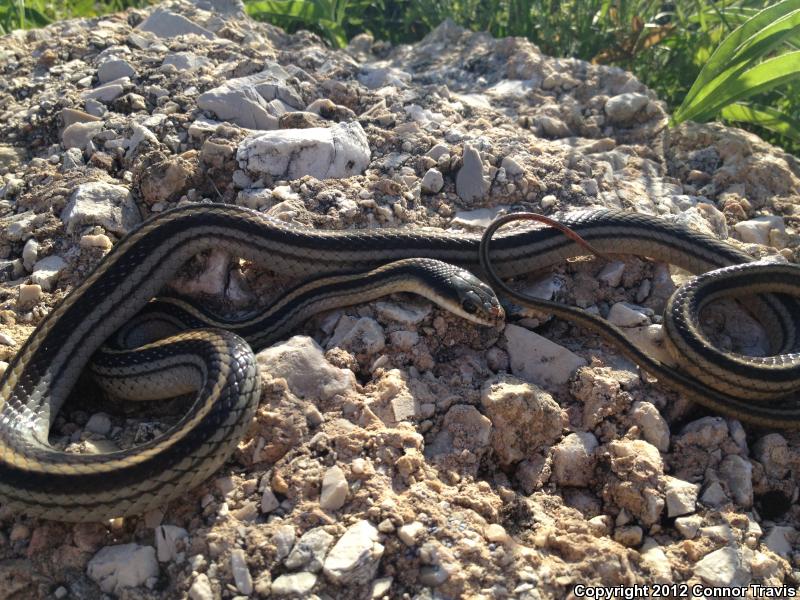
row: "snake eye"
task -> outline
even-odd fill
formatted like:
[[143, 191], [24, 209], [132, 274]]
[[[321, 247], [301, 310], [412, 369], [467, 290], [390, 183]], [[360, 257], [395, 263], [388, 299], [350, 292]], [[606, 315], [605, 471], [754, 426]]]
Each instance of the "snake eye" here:
[[462, 303], [462, 309], [469, 314], [473, 314], [477, 312], [478, 307], [472, 300], [466, 299]]
[[461, 305], [462, 309], [469, 314], [475, 314], [479, 308], [479, 304], [476, 299], [472, 298], [473, 295], [477, 297], [474, 293], [470, 292], [470, 294], [462, 300]]

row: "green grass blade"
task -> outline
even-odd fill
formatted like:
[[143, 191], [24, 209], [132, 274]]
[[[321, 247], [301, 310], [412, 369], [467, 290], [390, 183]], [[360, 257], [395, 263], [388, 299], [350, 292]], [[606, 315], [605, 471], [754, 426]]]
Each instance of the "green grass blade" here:
[[710, 118], [726, 105], [759, 93], [765, 92], [794, 79], [800, 78], [800, 51], [795, 51], [769, 59], [728, 79], [717, 87], [700, 102], [689, 107], [681, 116], [681, 121], [692, 119], [701, 121]]
[[748, 40], [762, 30], [793, 11], [800, 9], [800, 0], [783, 0], [783, 1], [764, 9], [736, 29], [722, 41], [701, 71], [685, 98], [683, 105], [688, 106], [701, 89], [729, 66], [732, 60], [747, 48]]
[[726, 81], [732, 80], [760, 58], [773, 50], [800, 31], [800, 10], [796, 10], [754, 34], [737, 52], [730, 60], [727, 68], [705, 84], [702, 89], [698, 90], [693, 98], [687, 97], [675, 113], [676, 123], [691, 118], [692, 113], [702, 111], [702, 107], [708, 102], [710, 96], [716, 95], [718, 89], [724, 86]]
[[729, 121], [749, 123], [766, 129], [800, 143], [800, 120], [795, 119], [784, 113], [769, 106], [735, 103], [725, 107], [720, 112], [720, 116], [724, 119]]

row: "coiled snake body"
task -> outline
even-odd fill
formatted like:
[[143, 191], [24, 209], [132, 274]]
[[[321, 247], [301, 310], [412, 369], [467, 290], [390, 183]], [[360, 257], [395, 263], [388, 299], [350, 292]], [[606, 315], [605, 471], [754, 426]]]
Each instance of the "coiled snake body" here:
[[[173, 209], [150, 219], [120, 241], [82, 284], [74, 289], [36, 328], [0, 380], [0, 504], [33, 515], [57, 520], [88, 521], [139, 513], [160, 505], [204, 480], [227, 459], [250, 421], [258, 401], [259, 383], [252, 350], [274, 342], [313, 312], [369, 300], [394, 291], [419, 292], [457, 314], [483, 325], [495, 325], [504, 314], [491, 290], [466, 271], [436, 261], [443, 261], [474, 270], [480, 266], [481, 236], [422, 230], [383, 230], [328, 232], [298, 229], [279, 224], [254, 211], [228, 205], [192, 205]], [[667, 383], [720, 412], [768, 426], [800, 427], [800, 409], [764, 403], [762, 397], [792, 393], [800, 386], [799, 357], [785, 353], [795, 345], [797, 311], [793, 298], [766, 293], [796, 294], [799, 279], [794, 265], [747, 265], [752, 259], [727, 244], [653, 217], [617, 212], [592, 211], [563, 216], [560, 220], [601, 252], [644, 255], [698, 273], [729, 267], [728, 271], [708, 275], [713, 285], [684, 293], [689, 303], [674, 299], [669, 310], [677, 315], [679, 338], [686, 332], [700, 335], [675, 344], [702, 372], [702, 381], [664, 366], [635, 348], [618, 329], [604, 328], [577, 308], [555, 313], [593, 328]], [[165, 314], [175, 307], [209, 328], [187, 331], [133, 350], [100, 347], [152, 300], [188, 258], [212, 247], [224, 247], [234, 255], [264, 263], [276, 274], [301, 278], [323, 277], [298, 287], [262, 315], [229, 323], [179, 301], [161, 303]], [[91, 370], [119, 395], [141, 398], [197, 391], [190, 412], [161, 436], [139, 447], [106, 454], [68, 454], [56, 450], [47, 443], [51, 422], [91, 359]], [[745, 293], [760, 294], [780, 358], [758, 359], [721, 353], [710, 346], [696, 323], [698, 306], [743, 284]], [[502, 235], [482, 246], [484, 269], [492, 276], [506, 278], [544, 268], [586, 251], [553, 229], [528, 229]], [[720, 369], [726, 373], [716, 390], [705, 375]], [[745, 275], [749, 283], [730, 284], [737, 270], [750, 269]]]

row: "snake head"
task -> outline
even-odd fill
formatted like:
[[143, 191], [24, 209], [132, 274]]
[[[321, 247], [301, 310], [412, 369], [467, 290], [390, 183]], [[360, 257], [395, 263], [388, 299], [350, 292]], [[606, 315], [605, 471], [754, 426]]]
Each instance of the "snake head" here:
[[458, 269], [451, 277], [451, 283], [457, 298], [457, 306], [447, 307], [454, 313], [470, 321], [487, 326], [495, 326], [501, 323], [506, 315], [493, 289], [479, 279], [472, 273], [463, 269]]

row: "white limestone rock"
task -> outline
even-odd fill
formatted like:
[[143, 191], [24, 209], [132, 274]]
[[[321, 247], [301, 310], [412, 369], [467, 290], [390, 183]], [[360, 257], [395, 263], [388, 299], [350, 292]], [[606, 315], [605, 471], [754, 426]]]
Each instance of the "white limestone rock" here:
[[632, 405], [631, 415], [632, 419], [639, 427], [642, 431], [644, 439], [656, 447], [660, 452], [667, 452], [670, 444], [670, 431], [669, 426], [666, 421], [656, 407], [652, 403], [645, 401], [637, 401]]
[[152, 33], [157, 37], [164, 39], [185, 35], [194, 34], [208, 39], [212, 39], [216, 37], [212, 32], [200, 26], [183, 16], [163, 8], [156, 8], [137, 28], [138, 31], [148, 32]]
[[52, 291], [61, 273], [67, 266], [66, 260], [56, 255], [51, 255], [40, 260], [35, 263], [31, 277], [31, 282], [35, 285], [39, 285], [45, 291]]
[[[277, 130], [280, 113], [275, 104], [269, 104], [276, 99], [284, 105], [301, 111], [305, 105], [298, 93], [287, 81], [290, 77], [289, 73], [276, 63], [267, 61], [263, 71], [249, 76], [229, 80], [221, 85], [199, 95], [197, 101], [199, 109], [213, 113], [217, 118], [234, 123], [248, 129], [263, 130]], [[294, 132], [301, 132], [307, 130], [284, 130]]]
[[189, 598], [192, 600], [214, 600], [215, 597], [208, 576], [204, 573], [199, 573], [189, 589]]
[[551, 386], [556, 386], [566, 383], [577, 368], [587, 364], [585, 359], [578, 356], [569, 350], [529, 330], [509, 323], [504, 330], [512, 373], [517, 376], [546, 387]]
[[671, 476], [664, 476], [665, 483], [664, 487], [665, 491], [667, 510], [669, 517], [677, 517], [689, 514], [694, 512], [696, 508], [697, 497], [699, 492], [699, 486]]
[[320, 498], [320, 507], [324, 510], [335, 511], [342, 507], [347, 499], [349, 488], [344, 472], [339, 466], [333, 466], [326, 471], [323, 477]]
[[421, 182], [421, 188], [424, 193], [431, 194], [439, 193], [444, 185], [444, 181], [442, 173], [437, 168], [431, 168], [424, 175]]
[[90, 560], [87, 566], [87, 575], [98, 584], [103, 592], [118, 594], [126, 587], [138, 587], [144, 585], [148, 579], [157, 577], [159, 571], [155, 548], [151, 546], [141, 546], [134, 543], [102, 547]]
[[284, 574], [279, 576], [272, 582], [271, 591], [272, 595], [278, 597], [288, 596], [293, 598], [302, 597], [300, 598], [309, 597], [310, 593], [317, 581], [317, 574], [306, 572], [298, 572], [300, 573]]
[[706, 555], [695, 565], [694, 573], [710, 586], [720, 587], [745, 586], [751, 581], [750, 562], [744, 559], [743, 554], [753, 555], [751, 551], [747, 548], [738, 549], [730, 547], [724, 547]]
[[315, 573], [322, 569], [325, 558], [335, 538], [328, 533], [321, 527], [317, 527], [308, 531], [301, 536], [284, 562], [285, 566], [290, 569], [303, 569], [309, 572]]
[[649, 101], [648, 97], [643, 94], [630, 92], [617, 95], [610, 98], [606, 101], [605, 108], [605, 113], [611, 121], [621, 124], [626, 124], [633, 120], [636, 114], [641, 110], [646, 107]]
[[731, 495], [735, 502], [743, 508], [748, 509], [752, 507], [753, 503], [753, 485], [752, 481], [753, 467], [749, 461], [737, 455], [728, 455], [721, 462], [719, 468], [719, 473], [720, 479], [726, 483]]
[[107, 103], [111, 102], [123, 94], [126, 86], [131, 84], [129, 77], [123, 77], [97, 87], [91, 90], [86, 91], [81, 94], [82, 99], [86, 101], [95, 100], [103, 103]]
[[772, 246], [780, 249], [785, 247], [787, 242], [786, 233], [786, 227], [783, 217], [778, 215], [760, 216], [759, 217], [734, 224], [733, 228], [736, 233], [738, 238], [744, 242]]
[[[77, 149], [84, 152], [91, 139], [105, 127], [103, 121], [95, 121], [93, 122], [79, 122], [73, 123], [65, 128], [62, 133], [62, 144], [65, 149]], [[81, 156], [80, 164], [84, 163]], [[66, 166], [66, 160], [64, 164]]]
[[239, 547], [231, 551], [230, 556], [230, 565], [235, 585], [239, 592], [245, 595], [250, 595], [253, 590], [253, 581], [247, 565], [245, 551]]
[[26, 241], [22, 251], [22, 259], [24, 268], [28, 271], [32, 271], [37, 259], [39, 244], [34, 238], [31, 238]]
[[613, 324], [619, 327], [627, 328], [643, 326], [649, 323], [648, 317], [642, 312], [636, 310], [627, 304], [622, 302], [617, 302], [611, 306], [608, 316], [608, 321]]
[[469, 144], [465, 144], [463, 152], [463, 163], [456, 177], [456, 192], [461, 199], [467, 204], [471, 204], [482, 199], [489, 189], [490, 183], [484, 175], [484, 164], [477, 149]]
[[80, 228], [86, 225], [99, 225], [108, 231], [120, 235], [125, 234], [142, 220], [139, 210], [130, 192], [127, 187], [98, 181], [80, 184], [72, 194], [68, 203], [61, 214], [61, 218], [65, 225], [68, 233], [73, 233]]
[[327, 400], [338, 394], [342, 394], [355, 389], [355, 378], [351, 371], [335, 367], [328, 362], [321, 347], [311, 338], [306, 336], [294, 336], [287, 341], [273, 346], [258, 353], [257, 360], [259, 367], [276, 376], [285, 378], [290, 390], [300, 398]]
[[155, 528], [155, 534], [157, 554], [159, 562], [169, 562], [175, 560], [178, 552], [177, 548], [179, 540], [188, 540], [188, 532], [183, 528], [172, 525], [161, 525]]
[[211, 60], [205, 57], [189, 52], [175, 52], [167, 55], [162, 62], [162, 66], [167, 65], [174, 67], [178, 72], [191, 72], [213, 64]]
[[101, 84], [105, 84], [121, 78], [131, 78], [136, 75], [136, 71], [132, 65], [126, 60], [118, 58], [112, 58], [103, 62], [98, 68], [98, 78]]
[[292, 180], [308, 175], [321, 179], [343, 178], [361, 174], [369, 164], [370, 148], [365, 132], [358, 122], [336, 124], [328, 128], [285, 129], [257, 133], [247, 137], [238, 145], [237, 156], [240, 167], [256, 175], [268, 175], [274, 178]]
[[378, 542], [379, 536], [378, 530], [367, 520], [361, 520], [352, 525], [336, 543], [325, 560], [323, 570], [326, 577], [332, 582], [339, 585], [363, 585], [372, 580], [377, 570], [385, 547]]
[[591, 432], [576, 432], [568, 435], [552, 449], [553, 465], [553, 477], [556, 482], [563, 486], [586, 487], [590, 485], [594, 476], [594, 470], [596, 462], [595, 451], [599, 444], [597, 439]]

